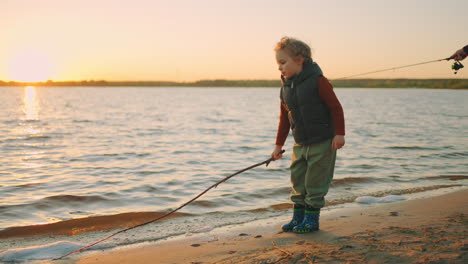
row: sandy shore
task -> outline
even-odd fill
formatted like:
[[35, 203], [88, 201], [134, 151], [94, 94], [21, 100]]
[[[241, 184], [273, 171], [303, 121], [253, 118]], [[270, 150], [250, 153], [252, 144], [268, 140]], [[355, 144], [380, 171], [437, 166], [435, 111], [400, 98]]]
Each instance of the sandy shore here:
[[468, 263], [467, 228], [468, 198], [468, 188], [464, 190], [435, 197], [373, 206], [342, 209], [322, 214], [320, 231], [308, 234], [299, 234], [279, 232], [281, 224], [289, 218], [283, 217], [255, 222], [238, 226], [225, 227], [201, 234], [133, 247], [77, 254], [69, 259], [56, 263], [77, 263], [81, 264], [96, 263], [193, 263], [350, 263]]

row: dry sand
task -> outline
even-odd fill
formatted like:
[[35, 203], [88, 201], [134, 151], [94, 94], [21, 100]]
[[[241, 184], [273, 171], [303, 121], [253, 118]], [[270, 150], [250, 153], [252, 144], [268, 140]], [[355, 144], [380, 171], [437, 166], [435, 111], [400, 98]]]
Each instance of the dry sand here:
[[81, 264], [100, 263], [127, 263], [131, 264], [142, 263], [237, 263], [393, 263], [468, 263], [468, 247], [466, 243], [468, 203], [468, 188], [464, 190], [431, 198], [406, 201], [361, 208], [342, 209], [322, 215], [320, 231], [308, 234], [299, 234], [279, 232], [281, 224], [289, 219], [283, 217], [232, 227], [227, 227], [204, 234], [165, 241], [132, 248], [123, 248], [99, 252], [81, 253], [59, 263], [77, 263]]

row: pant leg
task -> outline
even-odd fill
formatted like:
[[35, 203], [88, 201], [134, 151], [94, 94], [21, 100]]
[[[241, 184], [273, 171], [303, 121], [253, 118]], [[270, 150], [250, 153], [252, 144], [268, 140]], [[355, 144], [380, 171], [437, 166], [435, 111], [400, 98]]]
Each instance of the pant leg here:
[[305, 205], [306, 190], [305, 185], [305, 177], [307, 170], [307, 163], [303, 156], [303, 152], [304, 147], [300, 145], [296, 144], [293, 147], [292, 160], [290, 168], [291, 182], [292, 187], [291, 191], [290, 196], [291, 201], [296, 204]]
[[331, 145], [332, 141], [331, 139], [319, 143], [310, 145], [306, 154], [305, 154], [307, 162], [307, 170], [305, 174], [305, 187], [306, 191], [305, 202], [306, 204], [315, 208], [322, 208], [325, 204], [325, 196], [328, 192], [333, 176], [336, 158], [336, 150], [333, 150]]

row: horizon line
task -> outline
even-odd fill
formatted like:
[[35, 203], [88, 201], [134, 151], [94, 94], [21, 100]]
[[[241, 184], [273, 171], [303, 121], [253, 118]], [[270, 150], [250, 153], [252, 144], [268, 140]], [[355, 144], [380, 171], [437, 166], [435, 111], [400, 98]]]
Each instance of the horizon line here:
[[[64, 83], [77, 83], [90, 82], [123, 83], [139, 83], [143, 82], [152, 83], [175, 83], [186, 84], [202, 82], [223, 81], [229, 82], [244, 81], [254, 82], [259, 81], [282, 81], [279, 79], [226, 79], [219, 78], [215, 79], [201, 79], [193, 81], [185, 81], [163, 80], [117, 80], [95, 79], [69, 80], [63, 80], [55, 81], [57, 80], [35, 81], [32, 82], [28, 81], [4, 80], [0, 80], [0, 83], [32, 84]], [[346, 79], [338, 78], [334, 79], [330, 78], [327, 78], [328, 80], [333, 81], [371, 80], [381, 81], [382, 80], [451, 80], [455, 81], [460, 80], [468, 80], [468, 78], [455, 78], [457, 79], [449, 78], [350, 78]]]
[[[279, 79], [273, 80], [269, 79], [245, 80], [211, 79], [213, 80], [202, 80], [190, 82], [162, 81], [116, 81], [94, 80], [70, 81], [57, 81], [50, 80], [43, 82], [20, 82], [12, 81], [8, 82], [0, 81], [0, 87], [23, 87], [27, 86], [36, 87], [245, 87], [281, 87], [281, 83]], [[422, 88], [445, 89], [468, 89], [468, 79], [413, 79], [402, 78], [398, 79], [343, 79], [329, 80], [334, 87], [347, 88], [353, 87], [368, 88]]]

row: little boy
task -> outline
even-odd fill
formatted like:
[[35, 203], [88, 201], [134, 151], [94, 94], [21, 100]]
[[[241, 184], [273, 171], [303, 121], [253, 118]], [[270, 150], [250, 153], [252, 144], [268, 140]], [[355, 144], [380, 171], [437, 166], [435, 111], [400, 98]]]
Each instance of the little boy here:
[[343, 110], [329, 82], [324, 76], [319, 66], [312, 60], [310, 47], [302, 41], [284, 36], [275, 46], [276, 58], [281, 74], [282, 86], [280, 95], [281, 103], [280, 118], [276, 140], [276, 145], [271, 155], [275, 161], [282, 157], [281, 150], [291, 128], [295, 142], [292, 155], [292, 162], [290, 167], [291, 175], [292, 189], [290, 198], [294, 204], [294, 213], [291, 221], [281, 227], [285, 231], [292, 231], [298, 233], [304, 233], [319, 230], [319, 220], [320, 210], [325, 204], [324, 198], [327, 193], [333, 177], [336, 155], [336, 151], [345, 145], [345, 130]]

